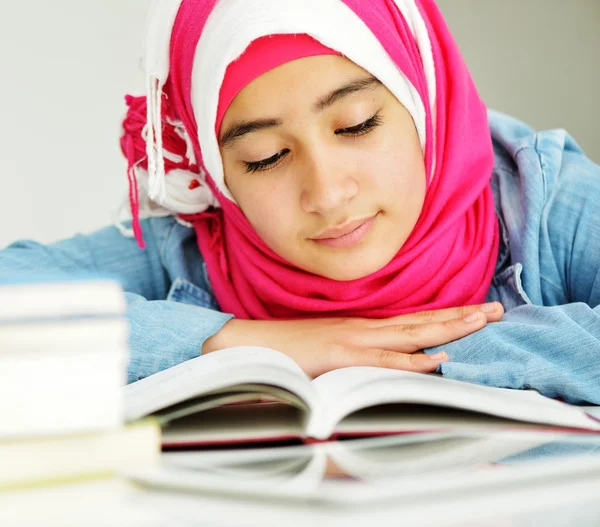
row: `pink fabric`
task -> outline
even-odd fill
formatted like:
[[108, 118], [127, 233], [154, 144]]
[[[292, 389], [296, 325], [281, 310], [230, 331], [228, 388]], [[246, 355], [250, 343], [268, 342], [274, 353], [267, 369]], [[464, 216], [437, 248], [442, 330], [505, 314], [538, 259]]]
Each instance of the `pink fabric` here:
[[[425, 161], [428, 179], [426, 199], [420, 219], [405, 245], [387, 266], [374, 274], [351, 282], [339, 282], [307, 273], [292, 266], [270, 250], [257, 235], [239, 208], [217, 191], [209, 176], [207, 181], [219, 199], [222, 209], [182, 218], [193, 222], [214, 292], [222, 310], [246, 319], [263, 319], [335, 316], [387, 317], [408, 312], [477, 303], [484, 300], [494, 272], [498, 247], [498, 226], [489, 182], [493, 164], [493, 154], [486, 112], [459, 51], [433, 0], [416, 0], [427, 27], [433, 50], [437, 83], [436, 135], [434, 140], [427, 86], [418, 48], [404, 19], [392, 0], [343, 0], [368, 26], [419, 93], [426, 108], [426, 142]], [[214, 0], [184, 0], [176, 20], [171, 42], [171, 71], [165, 90], [174, 112], [183, 122], [195, 144], [197, 159], [203, 163], [191, 102], [191, 76], [195, 48], [209, 14], [214, 6]], [[433, 147], [437, 156], [433, 169]]]
[[329, 48], [307, 35], [273, 35], [260, 38], [251, 43], [240, 58], [232, 63], [228, 67], [221, 87], [215, 129], [217, 136], [220, 131], [222, 121], [227, 110], [240, 91], [258, 77], [282, 64], [298, 59], [312, 56], [330, 54], [340, 55], [340, 53]]
[[[139, 194], [137, 177], [135, 167], [141, 168], [144, 172], [148, 170], [148, 159], [146, 153], [146, 143], [144, 137], [147, 115], [147, 101], [145, 96], [135, 97], [127, 94], [125, 101], [128, 107], [128, 113], [122, 124], [123, 128], [123, 134], [120, 141], [121, 149], [127, 160], [128, 166], [127, 171], [129, 187], [129, 199], [132, 218], [132, 227], [134, 236], [140, 248], [145, 248], [139, 217]], [[199, 174], [199, 165], [193, 164], [185, 157], [187, 146], [184, 139], [177, 132], [173, 122], [176, 117], [169, 108], [168, 100], [163, 94], [162, 103], [162, 121], [163, 148], [167, 151], [178, 154], [182, 160], [176, 161], [165, 157], [164, 164], [166, 173], [176, 169]], [[200, 179], [192, 179], [188, 189], [193, 190], [201, 185]]]

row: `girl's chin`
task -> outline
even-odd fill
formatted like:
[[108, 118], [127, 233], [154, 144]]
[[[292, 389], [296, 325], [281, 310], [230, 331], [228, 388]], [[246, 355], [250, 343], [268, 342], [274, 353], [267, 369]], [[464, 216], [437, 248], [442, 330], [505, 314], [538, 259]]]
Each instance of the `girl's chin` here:
[[365, 261], [358, 259], [361, 263], [360, 267], [358, 267], [354, 264], [350, 263], [347, 266], [335, 265], [332, 261], [331, 265], [323, 265], [316, 269], [311, 270], [313, 273], [323, 277], [338, 281], [352, 281], [361, 279], [369, 276], [381, 270], [390, 262], [388, 261], [382, 261], [374, 262], [370, 265], [365, 265]]

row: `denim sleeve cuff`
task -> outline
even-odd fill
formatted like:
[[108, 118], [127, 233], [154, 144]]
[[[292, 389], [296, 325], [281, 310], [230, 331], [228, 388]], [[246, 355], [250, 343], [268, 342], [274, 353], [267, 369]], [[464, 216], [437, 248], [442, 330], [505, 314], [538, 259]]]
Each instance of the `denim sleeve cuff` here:
[[233, 315], [201, 307], [169, 301], [147, 301], [142, 297], [129, 293], [127, 297], [129, 304], [128, 317], [130, 324], [130, 336], [129, 341], [130, 355], [128, 367], [128, 383], [136, 381], [200, 355], [205, 340], [216, 334]]

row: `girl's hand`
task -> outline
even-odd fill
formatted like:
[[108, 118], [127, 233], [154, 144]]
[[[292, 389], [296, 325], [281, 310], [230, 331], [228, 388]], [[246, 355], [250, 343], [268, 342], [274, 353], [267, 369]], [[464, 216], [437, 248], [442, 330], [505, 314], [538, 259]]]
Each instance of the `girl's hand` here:
[[449, 360], [444, 352], [434, 355], [422, 354], [422, 349], [446, 344], [482, 329], [487, 323], [500, 320], [504, 313], [503, 305], [497, 303], [469, 306], [402, 315], [386, 319], [348, 318], [321, 318], [279, 321], [269, 321], [233, 319], [227, 322], [219, 332], [205, 342], [202, 350], [203, 354], [229, 347], [245, 345], [253, 345], [266, 347], [281, 351], [293, 359], [312, 378], [331, 370], [351, 366], [374, 366], [420, 372], [434, 372], [440, 363]]

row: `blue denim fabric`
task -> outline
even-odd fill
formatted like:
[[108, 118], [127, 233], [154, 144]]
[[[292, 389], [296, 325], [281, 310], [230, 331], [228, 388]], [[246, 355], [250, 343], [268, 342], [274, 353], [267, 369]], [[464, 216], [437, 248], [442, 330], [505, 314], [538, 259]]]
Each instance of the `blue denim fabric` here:
[[582, 457], [587, 455], [597, 457], [600, 453], [600, 443], [592, 436], [579, 440], [575, 437], [569, 438], [567, 437], [562, 440], [550, 442], [510, 456], [496, 461], [501, 464], [523, 464], [524, 462], [541, 461], [545, 461], [551, 459], [564, 459], [568, 456], [572, 458]]
[[[535, 389], [550, 397], [561, 397], [570, 402], [600, 404], [600, 217], [595, 210], [600, 204], [600, 167], [589, 161], [571, 137], [561, 130], [537, 133], [519, 121], [495, 112], [490, 112], [490, 123], [495, 152], [495, 166], [491, 183], [501, 228], [501, 240], [495, 276], [487, 299], [502, 301], [507, 312], [503, 320], [463, 339], [425, 352], [448, 351], [451, 361], [441, 366], [441, 372], [448, 377], [484, 384], [519, 389]], [[116, 275], [127, 292], [131, 330], [131, 353], [128, 380], [132, 382], [199, 355], [203, 342], [218, 331], [231, 316], [220, 312], [210, 286], [203, 259], [198, 250], [193, 230], [181, 226], [172, 218], [153, 218], [142, 222], [147, 249], [139, 251], [134, 240], [125, 238], [113, 227], [46, 246], [30, 241], [19, 241], [0, 252], [0, 273], [24, 274], [93, 272]]]

